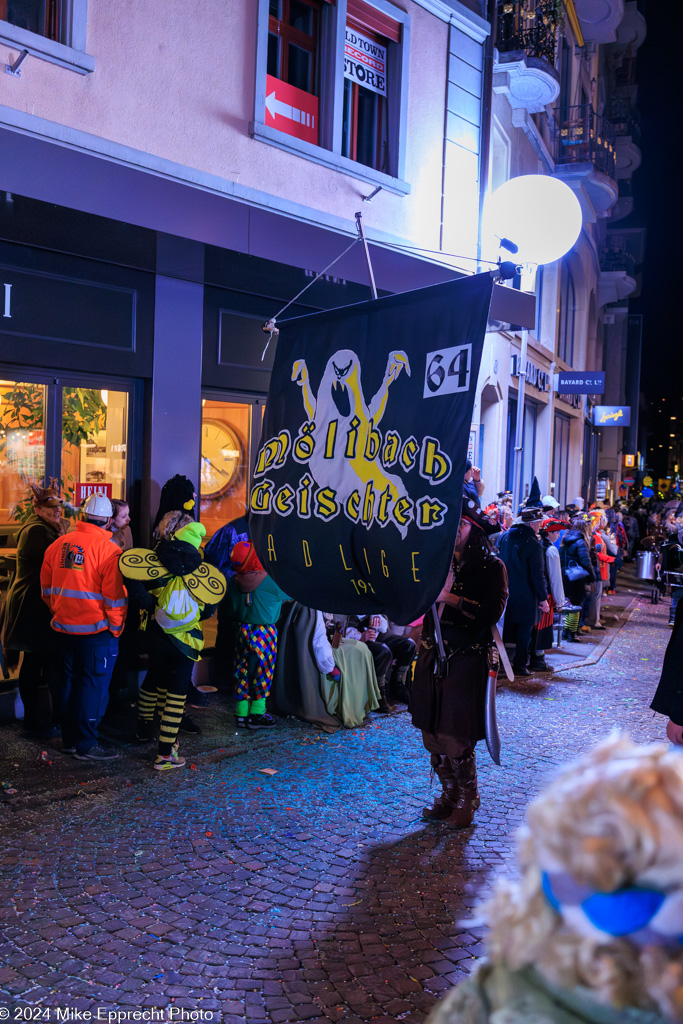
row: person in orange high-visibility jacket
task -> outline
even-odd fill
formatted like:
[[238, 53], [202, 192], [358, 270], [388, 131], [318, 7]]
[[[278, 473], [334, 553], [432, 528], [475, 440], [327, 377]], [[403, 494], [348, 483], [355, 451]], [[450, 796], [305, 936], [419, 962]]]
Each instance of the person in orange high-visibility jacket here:
[[97, 731], [107, 705], [109, 684], [118, 652], [118, 638], [123, 629], [127, 607], [127, 595], [118, 566], [120, 551], [108, 529], [113, 513], [109, 498], [94, 494], [87, 499], [75, 529], [51, 544], [45, 552], [41, 574], [42, 597], [52, 612], [51, 626], [59, 638], [59, 681], [53, 698], [62, 730], [62, 750], [80, 760], [103, 761], [117, 757], [116, 752], [99, 745]]

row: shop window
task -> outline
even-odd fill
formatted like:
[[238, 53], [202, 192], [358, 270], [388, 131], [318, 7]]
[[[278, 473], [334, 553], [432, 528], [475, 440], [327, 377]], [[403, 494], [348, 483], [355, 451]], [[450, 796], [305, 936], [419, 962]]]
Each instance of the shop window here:
[[77, 507], [90, 493], [99, 492], [114, 498], [128, 499], [127, 482], [128, 392], [95, 388], [63, 387], [62, 392], [62, 442], [61, 465], [62, 493], [66, 500]]
[[252, 437], [260, 437], [260, 426], [264, 406], [249, 402], [232, 402], [206, 397], [202, 403], [202, 430], [200, 484], [200, 520], [205, 527], [207, 541], [222, 525], [243, 514], [246, 509], [252, 459]]
[[388, 60], [392, 44], [400, 43], [401, 29], [399, 24], [360, 0], [348, 0], [345, 34], [344, 95], [342, 138], [342, 152], [345, 157], [387, 173], [391, 173], [389, 141]]
[[95, 70], [95, 59], [86, 52], [87, 0], [0, 0], [0, 43], [14, 49], [30, 52], [32, 59], [37, 58], [80, 74], [88, 74]]
[[269, 0], [268, 65], [268, 74], [308, 93], [318, 94], [317, 66], [319, 58], [319, 31], [321, 4], [315, 0]]
[[85, 497], [94, 491], [116, 498], [128, 499], [128, 477], [129, 395], [128, 391], [17, 381], [0, 381], [0, 548], [4, 547], [30, 510], [29, 483], [54, 477], [60, 481], [62, 498], [76, 509]]
[[8, 381], [0, 381], [0, 554], [19, 523], [11, 518], [17, 505], [27, 499], [29, 480], [42, 480], [45, 476], [46, 459], [45, 451], [46, 389], [42, 384]]

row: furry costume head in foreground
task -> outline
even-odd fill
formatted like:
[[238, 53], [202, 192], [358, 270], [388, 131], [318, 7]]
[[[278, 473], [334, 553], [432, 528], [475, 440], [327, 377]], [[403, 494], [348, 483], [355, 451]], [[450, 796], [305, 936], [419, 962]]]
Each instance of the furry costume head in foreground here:
[[519, 860], [523, 876], [520, 883], [500, 882], [487, 909], [489, 959], [515, 970], [531, 964], [552, 982], [570, 988], [582, 985], [599, 1001], [613, 1006], [655, 1009], [671, 1020], [683, 1023], [683, 755], [661, 744], [639, 746], [615, 734], [560, 774], [529, 807], [519, 841]]

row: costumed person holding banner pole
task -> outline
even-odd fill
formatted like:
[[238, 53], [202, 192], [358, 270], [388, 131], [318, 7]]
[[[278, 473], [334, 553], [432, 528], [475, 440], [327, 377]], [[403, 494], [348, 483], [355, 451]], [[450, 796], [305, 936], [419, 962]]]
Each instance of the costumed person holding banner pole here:
[[[432, 768], [441, 782], [442, 790], [431, 808], [425, 808], [422, 817], [456, 827], [469, 827], [480, 804], [477, 782], [475, 747], [478, 740], [486, 738], [486, 706], [487, 684], [492, 656], [492, 629], [503, 613], [507, 598], [507, 574], [503, 562], [493, 555], [488, 537], [500, 530], [471, 499], [465, 498], [449, 575], [437, 600], [440, 621], [435, 621], [435, 608], [426, 615], [411, 697], [412, 724], [421, 730], [424, 746], [430, 754]], [[439, 657], [439, 633], [442, 639], [446, 658]]]

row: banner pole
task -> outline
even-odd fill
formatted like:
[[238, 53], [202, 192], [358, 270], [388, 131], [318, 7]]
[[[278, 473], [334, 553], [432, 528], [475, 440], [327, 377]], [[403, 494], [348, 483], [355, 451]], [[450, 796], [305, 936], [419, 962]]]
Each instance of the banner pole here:
[[358, 232], [358, 236], [362, 243], [364, 248], [369, 275], [372, 298], [377, 300], [378, 296], [367, 239], [364, 230], [363, 221], [361, 211], [355, 214]]

